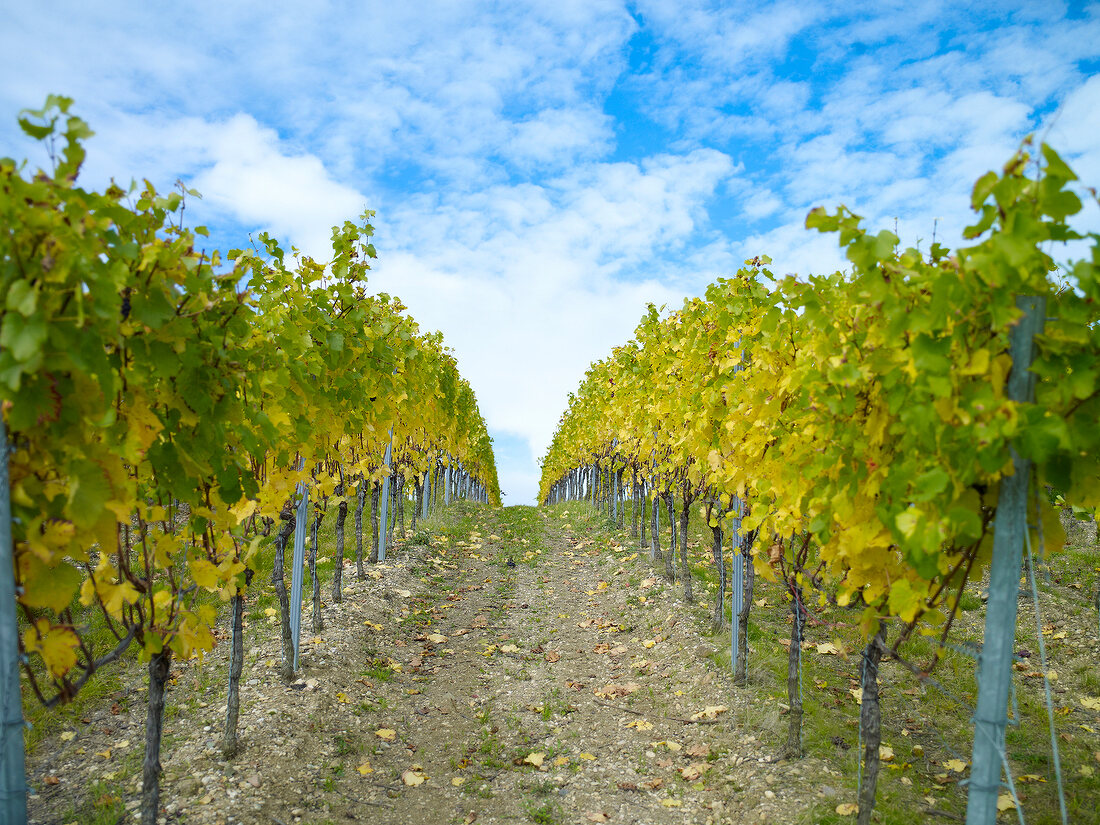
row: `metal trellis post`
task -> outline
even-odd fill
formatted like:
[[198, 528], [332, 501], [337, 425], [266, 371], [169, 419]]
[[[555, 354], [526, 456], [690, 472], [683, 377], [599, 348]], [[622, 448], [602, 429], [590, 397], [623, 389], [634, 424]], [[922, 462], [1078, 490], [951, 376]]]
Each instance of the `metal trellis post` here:
[[[1002, 478], [994, 529], [994, 539], [983, 646], [979, 661], [978, 697], [974, 720], [974, 735], [966, 821], [967, 825], [992, 825], [996, 818], [1003, 763], [1008, 698], [1011, 685], [1021, 561], [1025, 537], [1030, 464], [1011, 448], [1014, 475]], [[1046, 302], [1044, 297], [1017, 296], [1016, 304], [1025, 314], [1012, 330], [1010, 337], [1012, 367], [1006, 386], [1006, 396], [1017, 403], [1028, 403], [1034, 399], [1034, 374], [1030, 372], [1034, 336], [1042, 332], [1045, 319]]]
[[304, 573], [303, 573], [306, 536], [309, 517], [309, 502], [308, 487], [303, 483], [299, 483], [297, 489], [300, 498], [297, 505], [294, 540], [291, 589], [290, 620], [294, 653], [293, 668], [296, 673], [299, 668], [299, 648], [303, 583]]
[[392, 460], [393, 427], [389, 432], [389, 437], [383, 461], [386, 468], [380, 500], [380, 511], [378, 544], [379, 550], [378, 559], [380, 563], [385, 561], [388, 532], [390, 472], [390, 467]]
[[16, 612], [13, 545], [8, 465], [8, 443], [5, 422], [0, 414], [0, 708], [2, 728], [0, 732], [0, 821], [7, 823], [25, 823], [27, 818], [27, 794], [20, 681], [20, 666]]

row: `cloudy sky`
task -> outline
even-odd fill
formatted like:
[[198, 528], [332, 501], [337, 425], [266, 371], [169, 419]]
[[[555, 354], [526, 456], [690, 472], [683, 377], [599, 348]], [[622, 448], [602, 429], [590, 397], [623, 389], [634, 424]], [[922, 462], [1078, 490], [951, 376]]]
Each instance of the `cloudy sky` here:
[[[842, 265], [832, 240], [801, 228], [811, 206], [845, 204], [879, 228], [897, 227], [904, 243], [929, 245], [936, 218], [940, 238], [953, 243], [967, 221], [968, 188], [978, 175], [1003, 163], [1026, 134], [1037, 130], [1066, 155], [1087, 184], [1100, 185], [1100, 5], [1029, 2], [704, 2], [700, 0], [404, 3], [70, 2], [8, 0], [0, 33], [0, 155], [43, 161], [14, 125], [17, 113], [53, 92], [70, 95], [94, 130], [84, 185], [148, 178], [164, 189], [180, 177], [206, 196], [188, 211], [222, 249], [244, 244], [249, 233], [264, 230], [322, 257], [331, 225], [375, 208], [379, 255], [372, 288], [400, 296], [423, 327], [442, 330], [476, 392], [495, 439], [505, 503], [530, 503], [537, 492], [538, 465], [566, 399], [590, 362], [629, 337], [648, 302], [675, 305], [756, 254], [770, 254], [779, 273], [829, 271]], [[1100, 228], [1095, 204], [1086, 221]]]

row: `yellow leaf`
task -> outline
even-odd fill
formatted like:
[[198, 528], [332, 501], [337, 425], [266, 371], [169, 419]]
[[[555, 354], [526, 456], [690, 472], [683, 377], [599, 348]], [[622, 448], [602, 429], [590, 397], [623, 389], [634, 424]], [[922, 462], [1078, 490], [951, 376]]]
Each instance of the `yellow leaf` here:
[[523, 760], [523, 763], [532, 765], [536, 767], [541, 767], [545, 758], [545, 754], [541, 752], [528, 754]]
[[714, 719], [720, 714], [728, 711], [728, 707], [723, 705], [719, 705], [717, 706], [707, 706], [701, 711], [694, 714], [690, 717], [693, 722], [704, 718]]
[[342, 692], [338, 692], [336, 695], [336, 699], [341, 703], [348, 704], [350, 701], [346, 694]]
[[396, 730], [383, 728], [384, 729], [378, 729], [375, 733], [377, 737], [386, 741], [394, 741], [396, 734]]
[[648, 639], [642, 642], [644, 648], [649, 649], [653, 648], [657, 642], [652, 639]]
[[404, 784], [408, 786], [417, 786], [423, 784], [427, 778], [422, 772], [411, 770], [407, 770], [403, 772], [401, 777]]
[[628, 723], [625, 727], [632, 727], [638, 730], [649, 730], [653, 728], [653, 724], [645, 719], [637, 719]]
[[1003, 812], [1009, 810], [1015, 809], [1017, 806], [1011, 794], [1007, 793], [1003, 793], [998, 796], [997, 807], [998, 812]]
[[967, 763], [959, 759], [952, 759], [943, 763], [943, 766], [947, 769], [954, 772], [961, 773], [965, 771], [967, 767]]
[[24, 647], [27, 653], [39, 653], [52, 676], [61, 678], [75, 665], [77, 660], [76, 649], [79, 645], [79, 639], [73, 631], [63, 627], [52, 627], [47, 619], [39, 619], [34, 627], [28, 628], [23, 635]]
[[839, 649], [830, 642], [825, 642], [817, 645], [816, 647], [818, 654], [832, 654], [834, 655], [839, 654]]
[[555, 759], [553, 764], [558, 767], [564, 766], [569, 763], [568, 757], [560, 756]]
[[76, 731], [63, 731], [60, 735], [61, 741], [72, 741], [76, 735]]
[[106, 749], [106, 750], [94, 753], [95, 755], [103, 757], [106, 760], [110, 760], [111, 756], [111, 749]]
[[855, 816], [858, 812], [858, 806], [856, 803], [846, 802], [847, 803], [842, 803], [836, 806], [835, 811], [838, 814], [844, 816]]
[[892, 748], [884, 745], [880, 745], [879, 750], [879, 756], [881, 761], [887, 762], [893, 760], [895, 755]]
[[862, 688], [852, 688], [847, 691], [851, 694], [857, 704], [861, 705], [862, 701]]
[[242, 501], [229, 510], [236, 519], [236, 523], [239, 525], [248, 519], [256, 510], [259, 504], [258, 500], [242, 499]]
[[456, 787], [463, 785], [466, 781], [466, 777], [452, 777], [451, 784]]
[[682, 806], [682, 802], [677, 799], [666, 798], [661, 800], [661, 806], [668, 808], [678, 808]]
[[1083, 707], [1100, 712], [1100, 698], [1092, 697], [1079, 696], [1079, 700]]
[[373, 768], [368, 760], [359, 766], [356, 769], [360, 775], [365, 776], [373, 772]]
[[597, 757], [595, 755], [585, 752], [581, 752], [583, 753], [578, 754], [578, 758], [589, 761], [596, 760]]
[[202, 558], [192, 559], [190, 565], [192, 580], [201, 587], [210, 591], [215, 591], [219, 589], [218, 576], [218, 568], [207, 560]]
[[437, 633], [427, 634], [427, 640], [435, 644], [439, 644], [447, 641], [447, 637], [441, 634]]

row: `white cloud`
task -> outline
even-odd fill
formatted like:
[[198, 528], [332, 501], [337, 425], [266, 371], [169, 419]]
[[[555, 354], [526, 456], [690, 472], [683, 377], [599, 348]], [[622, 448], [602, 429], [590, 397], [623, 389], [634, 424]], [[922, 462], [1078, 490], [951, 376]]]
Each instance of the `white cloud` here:
[[[904, 243], [929, 243], [936, 216], [939, 238], [954, 244], [967, 220], [971, 181], [1009, 156], [1023, 135], [1053, 122], [1048, 135], [1088, 183], [1100, 184], [1100, 82], [1085, 71], [1100, 55], [1100, 15], [1092, 8], [1070, 19], [1063, 7], [1019, 0], [963, 7], [951, 3], [860, 0], [845, 4], [687, 0], [520, 2], [488, 6], [476, 0], [278, 8], [203, 0], [185, 7], [61, 1], [12, 6], [0, 40], [0, 154], [23, 155], [12, 117], [19, 107], [39, 105], [48, 91], [71, 94], [98, 134], [89, 147], [88, 181], [150, 177], [162, 189], [181, 176], [207, 198], [188, 212], [231, 236], [265, 228], [310, 253], [324, 255], [331, 225], [376, 208], [380, 259], [372, 285], [403, 297], [424, 327], [443, 329], [496, 432], [511, 434], [501, 478], [515, 501], [532, 497], [538, 457], [587, 363], [628, 338], [648, 301], [674, 305], [758, 253], [772, 256], [776, 273], [830, 271], [845, 265], [834, 238], [803, 230], [806, 210], [845, 202], [875, 229], [898, 225]], [[512, 458], [518, 438], [529, 446], [527, 461]], [[43, 50], [37, 32], [49, 29], [52, 48]]]

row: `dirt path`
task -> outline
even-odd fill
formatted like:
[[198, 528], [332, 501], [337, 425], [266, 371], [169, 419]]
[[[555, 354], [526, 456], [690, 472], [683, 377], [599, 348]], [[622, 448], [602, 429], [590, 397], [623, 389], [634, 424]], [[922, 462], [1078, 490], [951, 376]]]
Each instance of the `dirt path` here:
[[[834, 794], [827, 765], [814, 759], [778, 764], [758, 737], [781, 726], [780, 708], [734, 688], [709, 658], [715, 648], [699, 634], [698, 611], [687, 611], [633, 550], [574, 535], [568, 523], [555, 525], [533, 507], [491, 511], [470, 507], [427, 547], [411, 547], [364, 581], [347, 584], [343, 604], [325, 608], [325, 628], [314, 637], [305, 616], [301, 679], [290, 687], [277, 680], [274, 619], [253, 620], [244, 680], [243, 753], [227, 763], [218, 752], [224, 701], [224, 644], [202, 665], [178, 666], [164, 755], [166, 821], [193, 823], [489, 823], [506, 822], [721, 823], [798, 821], [815, 802]], [[71, 728], [75, 736], [41, 749], [32, 766], [34, 822], [97, 821], [69, 815], [97, 793], [133, 810], [144, 705], [138, 689]]]

